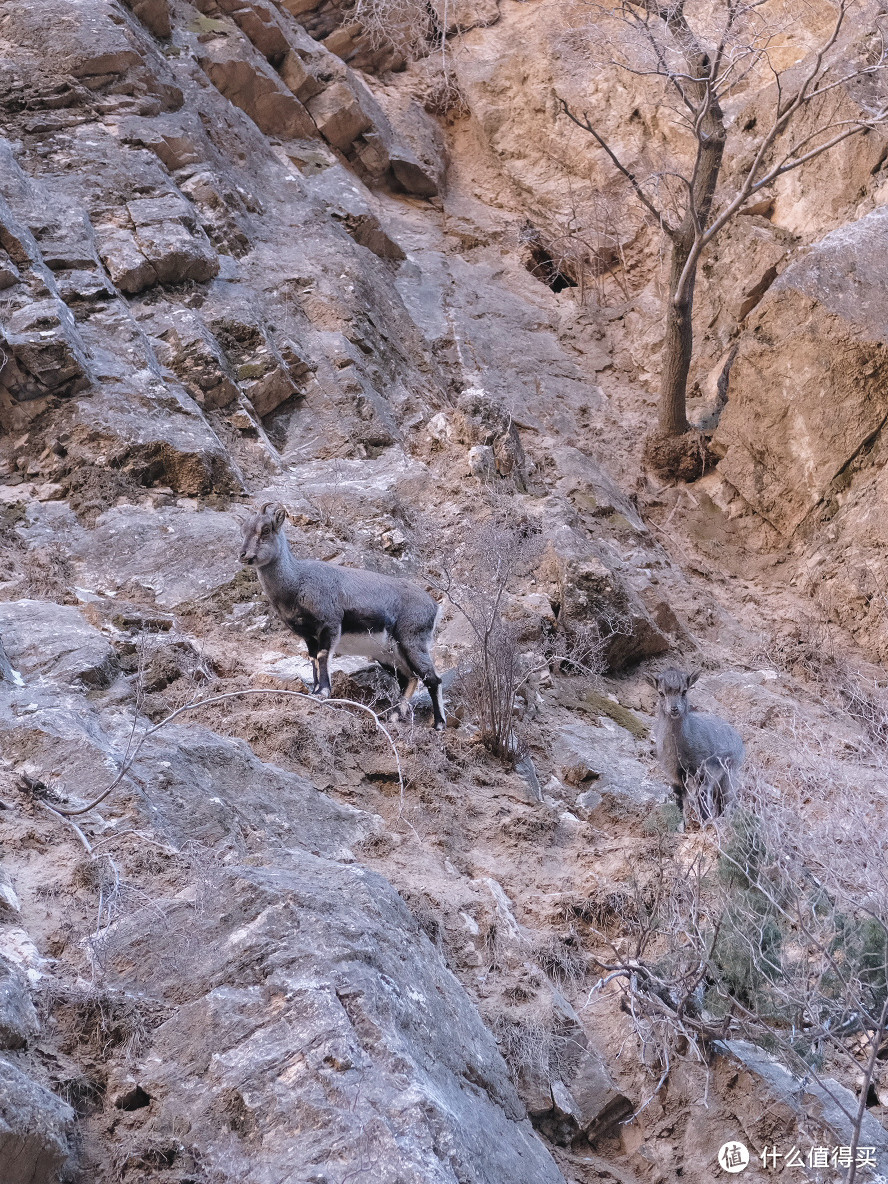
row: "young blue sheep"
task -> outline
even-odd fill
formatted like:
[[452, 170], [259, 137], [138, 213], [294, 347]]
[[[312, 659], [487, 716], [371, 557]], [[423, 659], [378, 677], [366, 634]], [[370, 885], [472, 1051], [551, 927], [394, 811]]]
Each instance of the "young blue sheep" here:
[[659, 699], [654, 731], [657, 757], [673, 788], [677, 802], [686, 820], [689, 812], [686, 796], [689, 792], [695, 798], [701, 824], [722, 814], [731, 803], [736, 793], [739, 772], [744, 760], [744, 745], [738, 732], [720, 717], [692, 709], [687, 697], [689, 689], [698, 679], [700, 671], [688, 674], [671, 667], [659, 675], [649, 675], [648, 680], [658, 693]]

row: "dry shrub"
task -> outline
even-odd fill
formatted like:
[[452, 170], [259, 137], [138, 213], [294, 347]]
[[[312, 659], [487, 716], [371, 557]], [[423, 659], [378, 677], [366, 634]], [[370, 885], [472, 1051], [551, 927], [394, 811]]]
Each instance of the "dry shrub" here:
[[217, 678], [210, 661], [200, 651], [193, 640], [178, 630], [152, 632], [146, 629], [139, 633], [130, 650], [121, 660], [121, 668], [132, 675], [138, 710], [153, 721], [157, 721], [174, 709], [207, 692]]
[[784, 624], [766, 643], [756, 660], [812, 683], [831, 682], [838, 662], [834, 648], [832, 634], [827, 624], [807, 615], [801, 619]]
[[82, 524], [90, 527], [94, 526], [97, 518], [116, 503], [122, 497], [134, 502], [145, 495], [145, 486], [138, 483], [130, 473], [117, 469], [78, 462], [62, 477], [60, 482], [66, 500]]
[[353, 14], [376, 47], [392, 48], [409, 60], [425, 57], [433, 41], [441, 39], [437, 17], [432, 5], [421, 3], [417, 0], [356, 0]]
[[835, 1088], [833, 1078], [866, 1094], [888, 1031], [888, 872], [862, 796], [848, 795], [830, 810], [801, 816], [776, 787], [750, 770], [738, 809], [696, 837], [659, 836], [657, 874], [651, 879], [649, 905], [635, 930], [609, 943], [610, 956], [600, 956], [605, 980], [619, 985], [642, 1046], [642, 1060], [659, 1074], [659, 1090], [676, 1058], [690, 1051], [705, 1061], [714, 1039], [744, 1039], [778, 1056], [796, 1076], [811, 1078], [833, 1101], [858, 1135], [863, 1112]]
[[443, 119], [458, 119], [469, 114], [469, 106], [467, 98], [455, 74], [447, 68], [445, 54], [436, 54], [425, 59], [422, 79], [417, 88], [417, 97], [427, 112]]
[[152, 1031], [169, 1016], [169, 1010], [158, 1001], [141, 996], [136, 997], [124, 991], [96, 985], [82, 986], [50, 981], [39, 997], [40, 1012], [47, 1019], [51, 1016], [62, 1035], [60, 1041], [61, 1048], [69, 1054], [86, 1050], [98, 1060], [104, 1060], [114, 1051], [121, 1050], [126, 1058], [137, 1058], [147, 1045]]
[[866, 679], [857, 672], [848, 671], [844, 673], [839, 682], [839, 693], [849, 714], [862, 725], [875, 755], [882, 756], [888, 747], [888, 688], [883, 687], [874, 679]]
[[65, 603], [72, 599], [73, 563], [64, 546], [59, 541], [53, 541], [28, 553], [25, 568], [29, 594], [35, 598], [60, 603]]
[[572, 1040], [558, 1034], [554, 1028], [554, 1022], [551, 1016], [518, 1016], [499, 1012], [489, 1024], [503, 1056], [516, 1078], [540, 1078], [546, 1082], [562, 1078], [571, 1064]]
[[565, 915], [585, 923], [594, 930], [610, 936], [631, 932], [639, 926], [639, 911], [638, 900], [634, 894], [626, 891], [602, 889], [584, 898], [567, 901], [564, 906]]
[[561, 989], [576, 989], [586, 978], [589, 966], [589, 960], [582, 947], [576, 934], [572, 932], [563, 935], [553, 932], [532, 947], [531, 956], [546, 974], [549, 979]]
[[526, 651], [526, 630], [521, 621], [506, 620], [504, 615], [510, 589], [518, 578], [528, 575], [543, 553], [537, 525], [519, 514], [508, 500], [490, 495], [487, 518], [477, 523], [451, 553], [434, 556], [432, 579], [467, 621], [474, 638], [473, 656], [460, 673], [458, 692], [478, 722], [482, 741], [491, 754], [512, 765], [525, 753], [522, 739], [515, 726], [516, 697], [540, 662], [540, 655]]

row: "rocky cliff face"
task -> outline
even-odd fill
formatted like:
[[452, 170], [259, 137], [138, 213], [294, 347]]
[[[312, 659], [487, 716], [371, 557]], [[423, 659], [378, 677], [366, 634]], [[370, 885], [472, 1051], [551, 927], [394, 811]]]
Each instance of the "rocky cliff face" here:
[[[881, 210], [837, 231], [848, 207], [777, 195], [796, 220], [754, 215], [722, 245], [720, 261], [755, 260], [735, 281], [704, 284], [700, 402], [734, 356], [719, 472], [692, 507], [637, 480], [637, 451], [657, 361], [656, 270], [649, 229], [597, 239], [605, 285], [621, 251], [632, 292], [580, 286], [556, 246], [565, 175], [600, 167], [578, 140], [553, 141], [553, 85], [585, 94], [586, 78], [549, 3], [457, 6], [447, 80], [433, 56], [413, 64], [340, 6], [288, 0], [38, 0], [0, 13], [0, 98], [5, 113], [0, 210], [0, 737], [0, 1175], [6, 1181], [309, 1182], [707, 1180], [724, 1129], [764, 1141], [792, 1132], [798, 1110], [754, 1058], [727, 1052], [710, 1067], [682, 1065], [661, 1094], [616, 995], [592, 992], [603, 940], [631, 933], [632, 898], [653, 878], [670, 807], [648, 740], [652, 702], [636, 666], [674, 650], [708, 666], [703, 699], [743, 724], [752, 752], [780, 785], [795, 766], [761, 729], [789, 738], [800, 717], [830, 735], [833, 778], [853, 783], [864, 730], [859, 718], [834, 719], [769, 638], [798, 606], [750, 583], [749, 538], [777, 549], [803, 532], [809, 570], [834, 580], [840, 620], [858, 630], [867, 612], [845, 593], [847, 551], [880, 553], [876, 516], [884, 334], [877, 298]], [[527, 755], [511, 770], [486, 754], [458, 678], [475, 644], [465, 619], [447, 604], [438, 647], [455, 719], [443, 738], [426, 732], [424, 707], [388, 741], [370, 715], [270, 693], [302, 689], [307, 664], [236, 559], [244, 507], [273, 498], [287, 506], [292, 543], [312, 556], [420, 579], [476, 546], [480, 563], [531, 534], [540, 545], [507, 589], [504, 614], [526, 652], [551, 656], [569, 640], [594, 666], [592, 679], [537, 671], [520, 698]], [[360, 661], [342, 662], [333, 689], [378, 707], [380, 688]], [[638, 141], [669, 129], [634, 127], [630, 93], [607, 93], [609, 118]], [[842, 416], [825, 416], [816, 392], [842, 393]], [[870, 178], [874, 143], [845, 162]], [[802, 259], [798, 245], [833, 230]], [[713, 554], [713, 528], [731, 543]]]

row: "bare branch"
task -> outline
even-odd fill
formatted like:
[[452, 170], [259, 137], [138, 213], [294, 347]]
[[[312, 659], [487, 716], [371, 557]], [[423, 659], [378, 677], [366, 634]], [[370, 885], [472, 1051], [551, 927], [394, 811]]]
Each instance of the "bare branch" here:
[[589, 133], [606, 153], [618, 170], [627, 178], [638, 198], [644, 206], [653, 216], [664, 231], [670, 235], [674, 233], [673, 228], [667, 223], [664, 215], [645, 194], [639, 182], [631, 170], [622, 163], [608, 144], [590, 122], [587, 113], [583, 113], [582, 120], [574, 114], [565, 100], [556, 95], [562, 110], [574, 124]]

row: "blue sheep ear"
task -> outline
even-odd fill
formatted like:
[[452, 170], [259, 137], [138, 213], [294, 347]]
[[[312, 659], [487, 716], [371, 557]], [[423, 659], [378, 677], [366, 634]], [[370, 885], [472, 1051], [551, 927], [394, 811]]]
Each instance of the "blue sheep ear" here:
[[701, 675], [702, 671], [698, 669], [689, 673], [686, 677], [686, 686], [688, 689], [695, 684]]
[[649, 685], [656, 691], [659, 691], [659, 675], [649, 672], [644, 676]]

